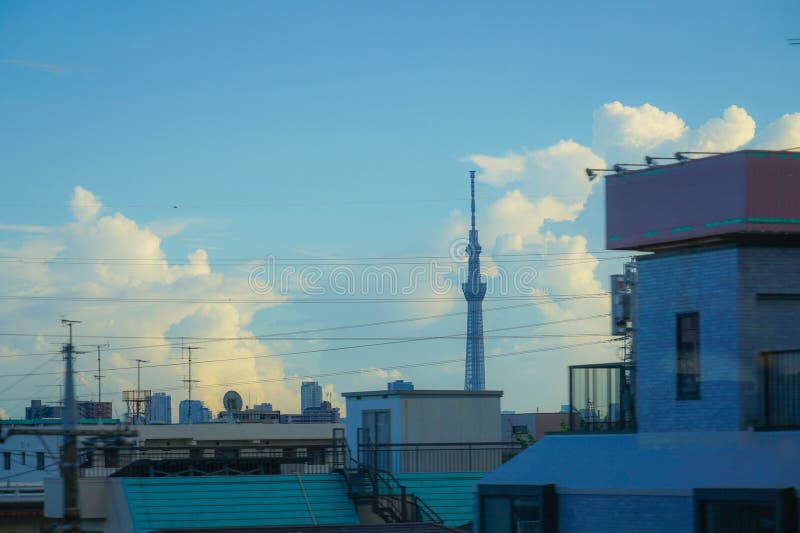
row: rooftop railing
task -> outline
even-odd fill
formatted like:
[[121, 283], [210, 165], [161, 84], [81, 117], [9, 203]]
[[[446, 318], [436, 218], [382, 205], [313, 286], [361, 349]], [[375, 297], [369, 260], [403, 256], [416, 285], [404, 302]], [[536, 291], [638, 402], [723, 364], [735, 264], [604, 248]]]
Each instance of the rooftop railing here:
[[631, 431], [636, 429], [636, 422], [633, 397], [634, 367], [626, 362], [580, 365], [569, 366], [569, 409], [572, 414], [569, 418], [569, 430], [584, 432], [611, 431]]
[[80, 451], [80, 477], [153, 477], [176, 476], [292, 474], [297, 473], [330, 473], [341, 467], [342, 451], [337, 445], [319, 446], [289, 447], [284, 446], [164, 447], [112, 447], [101, 449], [86, 448]]
[[392, 444], [359, 444], [358, 449], [358, 458], [361, 463], [395, 473], [426, 472], [487, 472], [492, 471], [517, 454], [523, 449], [523, 445], [516, 442], [474, 442], [472, 443], [414, 443]]

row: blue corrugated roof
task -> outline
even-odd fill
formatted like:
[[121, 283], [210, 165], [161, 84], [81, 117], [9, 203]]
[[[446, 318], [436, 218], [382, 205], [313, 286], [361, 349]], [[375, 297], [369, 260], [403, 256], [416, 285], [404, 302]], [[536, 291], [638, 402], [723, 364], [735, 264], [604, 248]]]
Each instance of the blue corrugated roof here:
[[473, 500], [472, 487], [487, 474], [476, 472], [436, 472], [434, 473], [399, 473], [393, 474], [399, 483], [405, 486], [408, 492], [418, 496], [442, 518], [446, 526], [459, 526], [471, 521], [473, 510]]
[[319, 524], [357, 524], [358, 519], [354, 505], [348, 497], [343, 481], [338, 474], [316, 474], [312, 475], [251, 476], [146, 478], [123, 478], [122, 482], [136, 533], [169, 528], [184, 528]]

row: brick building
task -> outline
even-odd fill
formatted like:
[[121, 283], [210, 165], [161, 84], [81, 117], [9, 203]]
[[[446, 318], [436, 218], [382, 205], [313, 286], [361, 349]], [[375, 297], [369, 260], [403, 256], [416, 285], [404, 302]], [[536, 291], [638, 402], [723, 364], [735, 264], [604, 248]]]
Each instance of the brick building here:
[[[651, 252], [637, 258], [633, 302], [634, 362], [625, 369], [620, 363], [582, 366], [583, 375], [618, 375], [613, 386], [632, 397], [634, 419], [625, 425], [612, 410], [585, 421], [582, 405], [599, 405], [592, 398], [569, 409], [582, 419], [578, 431], [548, 436], [483, 479], [477, 486], [475, 521], [476, 531], [618, 531], [796, 531], [800, 476], [800, 340], [800, 153], [748, 150], [655, 168], [606, 176], [608, 248]], [[606, 389], [612, 405], [626, 407], [625, 394], [614, 397]]]

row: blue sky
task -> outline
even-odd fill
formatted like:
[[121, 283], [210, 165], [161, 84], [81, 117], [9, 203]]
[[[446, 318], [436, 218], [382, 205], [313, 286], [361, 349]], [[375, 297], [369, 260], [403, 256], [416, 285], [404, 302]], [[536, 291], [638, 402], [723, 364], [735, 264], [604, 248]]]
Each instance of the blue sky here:
[[[198, 298], [255, 297], [247, 283], [247, 266], [225, 264], [224, 259], [417, 256], [446, 256], [467, 208], [467, 170], [478, 167], [479, 223], [487, 255], [546, 253], [582, 254], [589, 271], [558, 270], [556, 260], [540, 288], [558, 293], [593, 293], [620, 264], [602, 257], [602, 192], [577, 183], [585, 162], [615, 162], [644, 152], [710, 146], [728, 150], [759, 142], [773, 148], [797, 138], [799, 47], [786, 46], [786, 38], [800, 36], [800, 4], [779, 1], [690, 3], [376, 2], [183, 2], [134, 4], [5, 2], [0, 7], [0, 171], [3, 185], [0, 246], [3, 256], [116, 258], [157, 256], [171, 264], [203, 249], [214, 281], [204, 273], [117, 276], [93, 270], [108, 265], [50, 266], [37, 273], [0, 264], [7, 295], [47, 287], [48, 294], [91, 293], [124, 297], [143, 293]], [[283, 304], [266, 308], [186, 306], [141, 325], [143, 304], [0, 303], [5, 331], [55, 334], [61, 313], [85, 320], [84, 333], [207, 336], [197, 328], [261, 333], [326, 327], [462, 311], [463, 303]], [[557, 356], [501, 359], [487, 363], [488, 384], [506, 390], [505, 409], [556, 408], [565, 401], [566, 362], [608, 358], [612, 353], [589, 349], [560, 351]], [[265, 378], [446, 359], [463, 355], [462, 340], [326, 353], [236, 371]], [[560, 315], [538, 307], [487, 314], [487, 328], [580, 316], [596, 310], [557, 305]], [[382, 327], [352, 336], [442, 335], [463, 330], [463, 315], [420, 323]], [[56, 376], [31, 376], [0, 396], [0, 407], [19, 416], [24, 397], [52, 394]], [[463, 369], [457, 364], [399, 373], [426, 388], [460, 388]], [[251, 386], [250, 395], [292, 412], [296, 383]], [[377, 374], [321, 378], [336, 391], [381, 385], [385, 379]], [[228, 348], [231, 354], [304, 350], [307, 343], [285, 341]], [[487, 338], [487, 353], [532, 348], [542, 339]], [[10, 336], [0, 341], [8, 354], [40, 351], [43, 341]], [[88, 190], [103, 208], [81, 215], [75, 187]], [[182, 368], [168, 375], [151, 370], [152, 389], [176, 387]], [[10, 356], [5, 364], [19, 374], [38, 366], [39, 360]], [[203, 375], [207, 383], [234, 381], [232, 365]], [[569, 334], [606, 332], [606, 318], [593, 325], [572, 325]], [[524, 164], [517, 170], [473, 157], [482, 155]], [[118, 371], [108, 390], [127, 386], [131, 371]], [[176, 353], [140, 351], [158, 361], [172, 361]], [[100, 219], [118, 214], [136, 227], [118, 218], [113, 230]], [[561, 152], [535, 154], [570, 140]], [[314, 346], [339, 346], [341, 341], [314, 340]], [[554, 207], [540, 201], [550, 195], [564, 202]], [[108, 365], [125, 366], [122, 351]], [[0, 392], [13, 381], [0, 379]]]

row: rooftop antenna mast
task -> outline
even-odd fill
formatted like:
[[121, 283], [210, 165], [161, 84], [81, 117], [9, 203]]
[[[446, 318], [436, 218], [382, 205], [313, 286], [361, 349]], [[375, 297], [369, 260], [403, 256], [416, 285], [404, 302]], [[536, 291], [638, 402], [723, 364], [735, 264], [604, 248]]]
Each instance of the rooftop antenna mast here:
[[75, 351], [73, 343], [73, 325], [81, 322], [62, 318], [61, 323], [69, 328], [69, 342], [64, 345], [62, 350], [65, 360], [64, 403], [64, 408], [62, 417], [63, 449], [61, 467], [63, 482], [63, 516], [66, 527], [73, 531], [80, 531], [80, 514], [78, 494], [78, 472], [77, 427], [77, 411], [74, 392], [74, 378], [73, 355], [80, 352]]
[[101, 349], [110, 347], [109, 343], [102, 344], [96, 345], [97, 351], [97, 374], [94, 376], [97, 381], [98, 389], [98, 424], [101, 424], [101, 414], [102, 408], [100, 404], [102, 403], [102, 389], [101, 384], [103, 376], [101, 370]]
[[146, 416], [149, 411], [152, 398], [152, 390], [141, 390], [141, 364], [149, 361], [141, 359], [133, 359], [137, 364], [137, 386], [136, 390], [123, 391], [123, 398], [127, 405], [128, 409], [128, 416], [133, 424], [139, 424], [146, 423]]
[[188, 393], [187, 416], [187, 420], [189, 424], [192, 424], [192, 384], [200, 381], [198, 380], [192, 380], [192, 351], [202, 347], [186, 346], [181, 347], [186, 350], [188, 355], [188, 379], [182, 379], [183, 383], [188, 385]]

